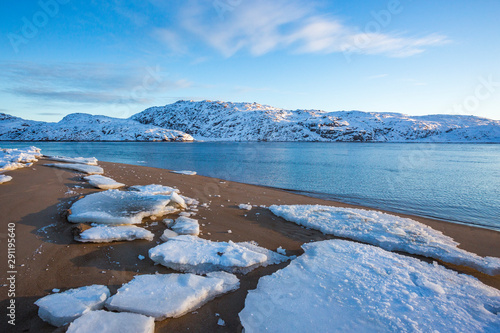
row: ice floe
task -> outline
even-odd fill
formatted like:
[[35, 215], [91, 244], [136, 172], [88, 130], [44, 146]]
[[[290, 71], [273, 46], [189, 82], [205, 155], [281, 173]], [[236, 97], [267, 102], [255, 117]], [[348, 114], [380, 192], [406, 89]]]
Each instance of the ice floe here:
[[391, 251], [401, 251], [413, 254], [421, 255], [441, 260], [452, 264], [468, 266], [490, 275], [500, 274], [500, 258], [490, 257], [482, 257], [457, 247], [459, 244], [451, 238], [432, 228], [414, 220], [371, 210], [357, 209], [315, 205], [274, 205], [269, 208], [274, 214], [294, 223], [320, 231], [324, 233], [347, 238], [379, 246], [384, 249]]
[[192, 235], [196, 236], [199, 235], [200, 230], [199, 228], [199, 224], [198, 220], [194, 219], [184, 216], [180, 216], [180, 217], [176, 219], [174, 224], [171, 227], [172, 230], [178, 234], [183, 235]]
[[31, 166], [31, 162], [37, 162], [39, 157], [44, 156], [40, 153], [41, 149], [32, 146], [31, 147], [22, 149], [4, 149], [0, 148], [0, 172], [4, 171], [13, 170], [17, 169]]
[[172, 230], [169, 229], [165, 229], [161, 237], [159, 238], [163, 241], [167, 241], [172, 238], [179, 236], [179, 234]]
[[179, 193], [179, 190], [175, 188], [168, 186], [161, 185], [155, 184], [151, 184], [149, 185], [135, 185], [130, 187], [129, 190], [142, 192], [145, 193], [153, 195], [161, 194], [165, 195], [169, 195], [173, 192]]
[[105, 172], [104, 171], [101, 167], [97, 166], [83, 164], [71, 163], [54, 163], [50, 164], [45, 164], [45, 166], [56, 167], [56, 168], [67, 169], [71, 170], [85, 173], [90, 174], [102, 174]]
[[248, 204], [240, 204], [237, 206], [241, 209], [246, 210], [250, 210], [252, 209], [252, 205]]
[[94, 166], [98, 165], [98, 160], [94, 157], [87, 158], [81, 157], [74, 157], [54, 156], [43, 156], [46, 158], [50, 160], [56, 161], [73, 163], [90, 165], [94, 165]]
[[152, 241], [154, 237], [154, 234], [146, 229], [131, 225], [118, 226], [98, 225], [81, 232], [75, 239], [81, 242], [92, 242], [97, 243], [117, 241], [130, 241], [138, 239], [144, 239], [150, 241]]
[[194, 175], [198, 174], [194, 171], [182, 170], [178, 171], [170, 171], [173, 173], [185, 175]]
[[107, 299], [110, 295], [109, 289], [105, 286], [101, 285], [92, 285], [74, 289], [67, 290], [67, 291], [46, 296], [34, 302], [39, 308], [38, 314], [40, 318], [52, 325], [59, 327], [67, 324], [84, 314], [90, 311], [101, 309]]
[[239, 281], [237, 277], [231, 274], [223, 272], [208, 273], [206, 277], [192, 274], [170, 274], [138, 275], [131, 281], [120, 288], [115, 295], [108, 299], [106, 303], [106, 308], [117, 311], [124, 311], [137, 313], [153, 317], [158, 321], [167, 318], [176, 318], [196, 309], [217, 296], [239, 288]]
[[131, 313], [123, 312], [119, 313], [100, 310], [89, 312], [83, 315], [70, 324], [67, 333], [116, 333], [120, 332], [135, 333], [153, 333], [155, 325], [154, 318], [135, 313]]
[[102, 192], [90, 194], [75, 202], [71, 207], [71, 213], [68, 217], [68, 221], [75, 223], [90, 222], [109, 224], [140, 224], [143, 218], [150, 216], [162, 216], [170, 212], [173, 207], [167, 206], [170, 201], [170, 196], [158, 195], [152, 195], [139, 192], [131, 191], [107, 190]]
[[13, 178], [11, 176], [7, 175], [0, 174], [0, 184], [1, 184], [11, 181]]
[[89, 182], [89, 184], [97, 188], [102, 189], [116, 189], [125, 186], [125, 184], [117, 182], [111, 178], [100, 175], [91, 175], [89, 176], [85, 176], [84, 179]]
[[184, 235], [172, 238], [166, 242], [155, 247], [149, 250], [149, 257], [155, 262], [170, 268], [180, 271], [201, 274], [220, 270], [235, 273], [241, 273], [245, 274], [260, 266], [265, 266], [275, 264], [289, 260], [287, 257], [248, 242], [235, 243], [231, 241], [227, 242], [216, 242], [199, 238], [194, 236]]
[[429, 264], [416, 259], [389, 252], [373, 246], [340, 240], [330, 240], [302, 245], [306, 252], [285, 268], [269, 276], [261, 277], [256, 290], [249, 291], [244, 307], [239, 316], [245, 332], [438, 332], [499, 332], [500, 291], [485, 285], [473, 277], [455, 272], [438, 265]]

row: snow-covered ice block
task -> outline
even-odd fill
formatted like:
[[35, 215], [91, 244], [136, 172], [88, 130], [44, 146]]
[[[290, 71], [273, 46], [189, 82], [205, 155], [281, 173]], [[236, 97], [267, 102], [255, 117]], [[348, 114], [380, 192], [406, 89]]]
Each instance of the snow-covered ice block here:
[[142, 192], [145, 193], [154, 195], [159, 194], [169, 195], [173, 192], [179, 193], [179, 190], [175, 188], [168, 186], [161, 185], [155, 184], [152, 184], [148, 185], [135, 185], [130, 187], [129, 190]]
[[77, 171], [89, 174], [102, 174], [105, 172], [104, 171], [101, 167], [97, 166], [83, 164], [71, 163], [55, 163], [53, 164], [45, 164], [45, 166], [47, 166]]
[[32, 147], [21, 149], [4, 149], [0, 148], [0, 172], [10, 170], [14, 170], [19, 168], [28, 167], [32, 165], [30, 163], [38, 161], [39, 157], [44, 156], [39, 152], [41, 151], [38, 147], [30, 146]]
[[239, 316], [245, 332], [429, 332], [500, 332], [500, 323], [498, 313], [500, 306], [500, 291], [485, 285], [473, 277], [455, 272], [438, 265], [429, 264], [417, 259], [389, 252], [373, 246], [342, 240], [330, 240], [302, 245], [306, 252], [283, 269], [260, 279], [256, 289], [248, 292], [244, 307]]
[[131, 313], [123, 312], [119, 313], [100, 310], [89, 312], [80, 317], [70, 324], [67, 333], [120, 333], [153, 333], [155, 325], [154, 318], [135, 313]]
[[182, 235], [174, 238], [170, 238], [168, 241], [149, 250], [149, 257], [155, 262], [170, 268], [180, 271], [202, 274], [219, 270], [234, 273], [241, 273], [245, 274], [260, 266], [265, 266], [286, 261], [290, 258], [261, 247], [248, 242], [235, 243], [231, 241], [227, 242], [216, 242], [199, 238], [194, 236]]
[[167, 206], [170, 201], [170, 196], [144, 194], [144, 193], [132, 191], [107, 190], [102, 192], [91, 194], [75, 202], [71, 207], [71, 213], [68, 217], [68, 221], [75, 223], [92, 222], [107, 224], [140, 224], [143, 218], [150, 216], [162, 216], [169, 212], [170, 208]]
[[138, 275], [130, 282], [122, 286], [115, 295], [108, 299], [106, 303], [106, 307], [111, 310], [132, 312], [154, 317], [156, 321], [171, 317], [176, 318], [181, 316], [200, 307], [207, 302], [221, 294], [237, 289], [239, 286], [239, 281], [234, 275], [222, 272], [215, 274], [209, 274], [205, 277], [192, 274], [172, 274]]
[[173, 173], [185, 175], [194, 175], [198, 174], [194, 171], [182, 170], [178, 171], [170, 171]]
[[248, 204], [240, 204], [237, 206], [241, 209], [246, 210], [250, 210], [252, 209], [252, 205]]
[[115, 226], [99, 225], [86, 230], [85, 230], [77, 237], [75, 237], [76, 240], [82, 242], [92, 242], [97, 243], [117, 241], [130, 241], [138, 239], [146, 239], [144, 240], [152, 241], [154, 237], [154, 234], [146, 229], [131, 225], [129, 226]]
[[159, 238], [163, 241], [167, 241], [172, 238], [175, 237], [179, 236], [179, 234], [172, 230], [168, 229], [166, 229], [163, 233], [161, 237]]
[[116, 189], [125, 186], [125, 184], [117, 182], [111, 178], [100, 175], [92, 175], [88, 176], [85, 176], [84, 179], [88, 181], [90, 185], [100, 189]]
[[198, 220], [194, 219], [185, 216], [181, 216], [175, 220], [175, 224], [170, 228], [178, 234], [183, 235], [193, 235], [197, 236], [200, 232], [199, 228], [199, 224]]
[[90, 311], [101, 309], [107, 299], [110, 295], [109, 289], [105, 286], [101, 285], [92, 285], [74, 289], [67, 290], [67, 291], [46, 296], [34, 302], [39, 308], [38, 314], [40, 318], [52, 325], [59, 327], [67, 324], [84, 314]]
[[12, 177], [7, 175], [0, 174], [0, 184], [8, 182], [12, 180]]
[[195, 206], [199, 204], [199, 201], [193, 198], [188, 197], [183, 195], [180, 195], [180, 196], [188, 206]]
[[65, 162], [81, 164], [92, 165], [96, 166], [98, 161], [95, 157], [86, 158], [82, 157], [74, 157], [54, 156], [45, 156], [45, 158], [55, 161]]
[[268, 208], [276, 215], [302, 226], [318, 230], [324, 233], [355, 240], [375, 245], [390, 251], [400, 251], [438, 259], [449, 263], [468, 266], [490, 275], [500, 274], [500, 258], [490, 257], [482, 257], [457, 247], [459, 244], [451, 238], [432, 228], [414, 220], [372, 210], [368, 210], [315, 205], [274, 205]]

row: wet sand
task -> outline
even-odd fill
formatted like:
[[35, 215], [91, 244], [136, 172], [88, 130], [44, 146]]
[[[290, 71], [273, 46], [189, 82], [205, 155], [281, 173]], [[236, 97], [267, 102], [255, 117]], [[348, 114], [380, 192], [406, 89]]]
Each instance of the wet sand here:
[[[1, 252], [0, 269], [2, 273], [0, 283], [0, 332], [53, 332], [55, 328], [39, 319], [34, 302], [57, 288], [63, 290], [94, 284], [108, 285], [112, 292], [138, 274], [171, 273], [175, 271], [153, 263], [148, 257], [148, 250], [159, 242], [159, 238], [165, 228], [161, 221], [144, 220], [145, 227], [156, 235], [152, 242], [143, 240], [99, 244], [79, 243], [73, 240], [72, 230], [75, 225], [66, 221], [65, 212], [78, 197], [99, 191], [82, 181], [80, 173], [43, 166], [50, 161], [41, 160], [32, 167], [4, 173], [13, 176], [13, 181], [0, 185], [0, 228]], [[198, 214], [195, 218], [199, 219], [202, 238], [221, 241], [255, 241], [261, 246], [274, 250], [280, 246], [287, 250], [287, 255], [298, 255], [302, 254], [301, 245], [306, 242], [335, 238], [316, 231], [303, 228], [275, 216], [266, 208], [254, 208], [250, 211], [238, 209], [238, 204], [248, 202], [254, 205], [291, 204], [321, 204], [334, 206], [364, 208], [357, 206], [322, 200], [275, 189], [232, 182], [200, 176], [190, 176], [175, 174], [163, 169], [111, 163], [99, 162], [105, 171], [105, 175], [128, 185], [160, 184], [178, 187], [182, 194], [210, 204], [208, 208], [199, 206]], [[237, 291], [218, 297], [194, 312], [177, 319], [169, 319], [156, 323], [156, 332], [178, 331], [201, 332], [230, 332], [241, 331], [238, 313], [242, 310], [247, 291], [256, 287], [259, 278], [286, 266], [285, 263], [254, 270], [246, 275], [239, 275], [241, 286]], [[445, 233], [460, 243], [460, 247], [483, 256], [500, 256], [500, 232], [424, 218], [392, 213], [404, 217], [410, 217]], [[11, 222], [16, 223], [16, 328], [7, 324], [6, 313], [9, 302], [7, 280], [7, 225]], [[487, 284], [500, 290], [500, 276], [492, 277], [462, 266], [443, 264], [448, 267], [474, 276]], [[216, 325], [220, 317], [227, 323], [224, 327]], [[147, 258], [138, 260], [139, 254]], [[416, 256], [428, 262], [432, 260]]]

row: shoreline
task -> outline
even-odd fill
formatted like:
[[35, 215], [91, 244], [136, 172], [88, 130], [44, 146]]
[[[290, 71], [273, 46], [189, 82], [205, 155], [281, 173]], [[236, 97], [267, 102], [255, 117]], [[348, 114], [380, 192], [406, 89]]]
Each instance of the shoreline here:
[[[16, 226], [16, 256], [17, 260], [16, 303], [16, 330], [22, 331], [28, 329], [39, 332], [52, 332], [55, 328], [43, 322], [37, 314], [36, 300], [50, 293], [55, 288], [63, 290], [93, 284], [109, 285], [113, 293], [122, 284], [131, 280], [137, 274], [171, 273], [176, 272], [161, 266], [155, 266], [147, 255], [147, 251], [156, 244], [165, 228], [161, 222], [147, 219], [141, 224], [156, 235], [151, 243], [144, 240], [95, 244], [74, 242], [72, 232], [75, 224], [67, 222], [64, 214], [74, 200], [81, 196], [100, 191], [80, 180], [80, 173], [43, 166], [53, 161], [41, 159], [31, 167], [5, 172], [14, 177], [11, 182], [0, 185], [0, 199], [3, 217], [0, 233], [6, 235], [8, 223], [14, 222]], [[298, 255], [302, 253], [301, 245], [308, 242], [337, 238], [304, 228], [275, 216], [266, 208], [257, 207], [249, 211], [238, 209], [238, 204], [249, 202], [254, 205], [289, 204], [318, 204], [374, 210], [373, 208], [319, 199], [274, 188], [228, 181], [198, 175], [190, 176], [175, 174], [165, 169], [107, 162], [98, 162], [105, 169], [103, 174], [127, 185], [161, 184], [178, 187], [182, 194], [211, 205], [207, 208], [199, 207], [199, 212], [194, 218], [199, 219], [202, 238], [221, 241], [256, 241], [260, 246], [273, 250], [281, 246], [287, 250], [287, 255]], [[232, 332], [241, 330], [238, 314], [242, 309], [247, 291], [256, 287], [259, 278], [275, 272], [289, 263], [255, 269], [246, 275], [237, 275], [241, 280], [241, 286], [238, 290], [215, 299], [194, 312], [179, 318], [156, 322], [156, 332], [175, 330], [206, 331], [223, 331]], [[452, 237], [461, 244], [459, 247], [483, 256], [500, 256], [500, 232], [493, 230], [391, 212], [386, 212], [393, 215], [412, 218]], [[473, 275], [484, 283], [500, 290], [500, 276], [489, 276], [462, 266], [442, 264], [459, 272]], [[0, 304], [4, 312], [9, 301], [4, 284], [8, 283], [3, 276]], [[225, 327], [218, 326], [216, 312], [226, 323]], [[7, 247], [2, 244], [2, 259], [7, 257]], [[3, 272], [8, 272], [5, 259], [0, 266]], [[436, 260], [415, 256], [430, 263]], [[138, 259], [138, 255], [146, 256], [144, 260]], [[2, 328], [7, 323], [2, 319]]]

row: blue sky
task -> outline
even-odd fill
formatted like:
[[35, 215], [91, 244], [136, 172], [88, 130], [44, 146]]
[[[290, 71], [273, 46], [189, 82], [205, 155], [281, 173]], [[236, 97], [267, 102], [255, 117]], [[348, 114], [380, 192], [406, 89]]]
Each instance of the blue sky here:
[[69, 113], [82, 112], [120, 117], [128, 117], [148, 107], [169, 104], [181, 99], [256, 102], [289, 109], [353, 110], [406, 113], [412, 115], [438, 114], [470, 114], [500, 120], [500, 46], [499, 1], [356, 1], [249, 0], [121, 1], [42, 0], [2, 2], [0, 16], [1, 41], [0, 46], [0, 111], [28, 119], [57, 121]]

